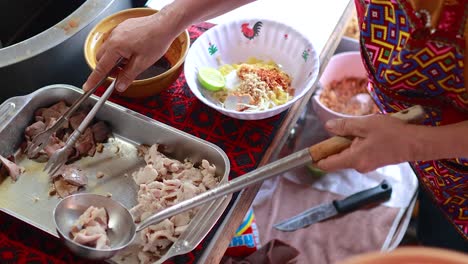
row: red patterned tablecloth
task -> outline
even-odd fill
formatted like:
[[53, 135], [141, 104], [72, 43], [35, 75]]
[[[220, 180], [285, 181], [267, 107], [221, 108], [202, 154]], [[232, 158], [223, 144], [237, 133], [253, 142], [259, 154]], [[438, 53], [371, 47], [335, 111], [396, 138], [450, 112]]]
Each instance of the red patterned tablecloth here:
[[[166, 91], [156, 96], [140, 99], [130, 99], [113, 95], [109, 100], [164, 123], [216, 144], [224, 150], [230, 159], [231, 167], [230, 177], [234, 178], [256, 168], [262, 158], [265, 151], [270, 145], [274, 136], [284, 117], [284, 113], [268, 119], [257, 121], [246, 121], [238, 120], [225, 116], [206, 106], [191, 93], [185, 81], [183, 72], [176, 82]], [[0, 212], [0, 263], [33, 263], [37, 264], [48, 263], [95, 263], [75, 257], [62, 245], [58, 239], [8, 215]], [[200, 245], [191, 253], [173, 258], [166, 263], [193, 263], [201, 254], [217, 228], [217, 225]], [[201, 34], [214, 25], [206, 23], [202, 23], [192, 26], [189, 30], [192, 43]], [[102, 94], [103, 88], [96, 93]]]

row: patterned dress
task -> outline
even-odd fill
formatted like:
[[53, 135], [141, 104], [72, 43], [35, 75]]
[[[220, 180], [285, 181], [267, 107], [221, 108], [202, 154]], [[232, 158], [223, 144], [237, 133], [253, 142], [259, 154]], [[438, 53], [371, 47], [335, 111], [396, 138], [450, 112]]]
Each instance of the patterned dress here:
[[[387, 113], [395, 112], [416, 104], [424, 105], [426, 112], [425, 125], [438, 126], [468, 120], [468, 91], [465, 85], [464, 67], [465, 35], [465, 18], [468, 13], [468, 0], [446, 0], [443, 5], [437, 27], [433, 29], [427, 26], [428, 15], [422, 11], [415, 11], [407, 0], [355, 0], [361, 32], [360, 39], [363, 60], [370, 78], [369, 91], [382, 112]], [[464, 238], [468, 240], [468, 158], [461, 158], [449, 160], [411, 162], [411, 164], [423, 187], [433, 198], [434, 202]], [[468, 140], [468, 136], [460, 136], [460, 140]]]

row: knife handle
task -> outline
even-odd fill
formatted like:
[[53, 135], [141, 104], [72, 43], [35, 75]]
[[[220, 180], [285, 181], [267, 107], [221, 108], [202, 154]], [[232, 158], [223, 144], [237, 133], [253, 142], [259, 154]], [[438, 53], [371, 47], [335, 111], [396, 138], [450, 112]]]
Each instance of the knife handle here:
[[[309, 148], [309, 152], [313, 162], [317, 162], [320, 160], [332, 155], [337, 154], [346, 149], [351, 145], [353, 138], [350, 137], [334, 136], [310, 147]], [[407, 123], [417, 124], [422, 122], [425, 117], [425, 113], [423, 108], [419, 105], [413, 106], [398, 112], [390, 114], [390, 116], [397, 118]]]
[[356, 193], [342, 200], [337, 200], [333, 201], [334, 206], [339, 213], [345, 213], [350, 212], [366, 205], [374, 203], [388, 200], [391, 196], [392, 190], [392, 186], [384, 179], [378, 186]]

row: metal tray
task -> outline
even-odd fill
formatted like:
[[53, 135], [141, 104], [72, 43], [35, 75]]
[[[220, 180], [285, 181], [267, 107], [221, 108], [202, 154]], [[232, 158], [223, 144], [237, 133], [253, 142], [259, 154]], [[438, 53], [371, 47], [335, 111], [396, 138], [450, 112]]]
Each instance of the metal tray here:
[[[88, 186], [82, 191], [104, 195], [111, 194], [112, 198], [120, 202], [129, 209], [136, 204], [137, 188], [130, 174], [145, 164], [143, 160], [137, 157], [136, 145], [141, 144], [161, 144], [163, 148], [162, 152], [172, 158], [183, 160], [187, 158], [197, 163], [205, 158], [216, 166], [216, 173], [221, 179], [221, 183], [227, 182], [230, 169], [230, 164], [226, 154], [218, 147], [213, 144], [176, 129], [113, 103], [107, 101], [96, 115], [97, 119], [105, 121], [111, 126], [114, 137], [105, 144], [103, 153], [98, 153], [93, 157], [84, 158], [76, 162], [87, 174], [89, 179]], [[18, 164], [26, 168], [26, 172], [15, 183], [9, 177], [0, 179], [0, 210], [5, 212], [42, 230], [58, 238], [53, 221], [52, 212], [60, 198], [49, 196], [49, 186], [48, 177], [42, 170], [46, 163], [39, 163], [26, 159], [21, 159]], [[40, 89], [28, 95], [11, 98], [0, 105], [0, 154], [6, 156], [15, 153], [23, 140], [24, 130], [33, 120], [34, 111], [39, 108], [49, 106], [60, 100], [64, 100], [71, 104], [83, 91], [70, 85], [51, 85]], [[225, 210], [232, 196], [226, 196], [202, 207], [187, 229], [179, 238], [186, 237], [196, 229], [197, 237], [188, 237], [193, 241], [200, 242], [207, 234]], [[98, 98], [92, 95], [84, 104], [94, 104]], [[96, 178], [96, 172], [103, 172], [105, 176], [100, 179]], [[172, 246], [169, 251], [173, 252], [178, 250]]]

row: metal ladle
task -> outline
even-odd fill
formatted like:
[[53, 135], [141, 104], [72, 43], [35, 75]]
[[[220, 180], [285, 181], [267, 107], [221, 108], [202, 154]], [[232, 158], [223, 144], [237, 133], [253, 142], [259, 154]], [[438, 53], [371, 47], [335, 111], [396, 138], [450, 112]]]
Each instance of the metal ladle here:
[[[134, 240], [136, 233], [151, 225], [156, 224], [166, 219], [208, 202], [243, 189], [249, 186], [275, 176], [292, 169], [312, 162], [316, 162], [331, 155], [338, 153], [349, 147], [352, 142], [350, 138], [335, 136], [312, 146], [296, 152], [257, 169], [189, 199], [180, 202], [156, 213], [136, 225], [130, 212], [122, 204], [107, 197], [99, 195], [82, 193], [69, 196], [59, 202], [53, 212], [53, 216], [59, 236], [64, 240], [66, 245], [71, 251], [80, 256], [91, 259], [105, 259], [110, 258], [130, 244]], [[111, 244], [109, 249], [97, 249], [79, 244], [73, 241], [69, 236], [72, 225], [89, 206], [101, 207], [105, 208], [108, 214], [108, 237]], [[390, 115], [408, 123], [420, 123], [426, 114], [421, 106], [414, 106], [405, 110]]]

